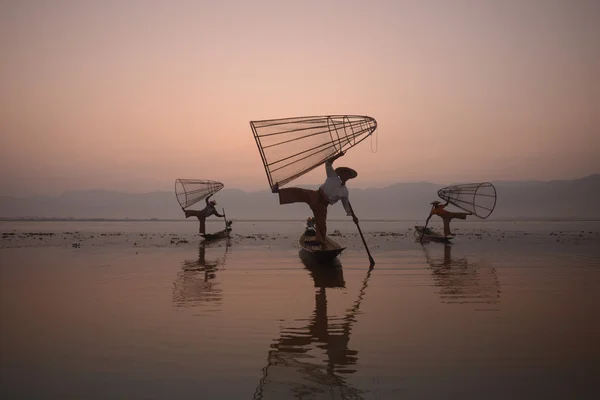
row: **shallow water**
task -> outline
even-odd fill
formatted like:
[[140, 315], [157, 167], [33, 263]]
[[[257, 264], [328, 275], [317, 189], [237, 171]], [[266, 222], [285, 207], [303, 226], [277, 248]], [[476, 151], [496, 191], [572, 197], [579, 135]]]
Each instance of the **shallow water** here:
[[339, 242], [348, 247], [332, 268], [317, 267], [299, 256], [297, 243], [298, 223], [235, 223], [233, 239], [203, 244], [195, 234], [196, 224], [160, 223], [67, 223], [41, 223], [1, 224], [2, 239], [0, 276], [1, 366], [1, 398], [175, 399], [200, 398], [270, 399], [275, 398], [353, 398], [376, 399], [417, 398], [596, 398], [600, 387], [592, 371], [600, 358], [600, 223], [523, 223], [453, 224], [460, 234], [453, 245], [415, 242], [410, 223], [361, 223], [377, 264], [369, 271], [366, 254], [352, 224], [333, 222], [331, 229], [340, 229]]

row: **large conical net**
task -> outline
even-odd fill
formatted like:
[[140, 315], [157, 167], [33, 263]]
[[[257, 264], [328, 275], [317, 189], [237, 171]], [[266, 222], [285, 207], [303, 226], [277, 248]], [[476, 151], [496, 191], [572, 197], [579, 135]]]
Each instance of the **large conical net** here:
[[176, 179], [175, 184], [175, 191], [177, 200], [182, 208], [186, 208], [204, 199], [210, 195], [216, 193], [224, 187], [224, 184], [220, 182], [209, 180], [183, 179]]
[[374, 132], [377, 126], [376, 119], [366, 116], [343, 116], [323, 116], [301, 117], [256, 121], [250, 123], [268, 178], [271, 187], [276, 183], [282, 186], [308, 172], [322, 164], [329, 158], [356, 145]]
[[480, 183], [461, 184], [443, 188], [438, 191], [438, 196], [442, 199], [466, 211], [471, 212], [478, 217], [484, 219], [488, 217], [494, 210], [496, 203], [496, 191], [494, 186], [488, 182]]

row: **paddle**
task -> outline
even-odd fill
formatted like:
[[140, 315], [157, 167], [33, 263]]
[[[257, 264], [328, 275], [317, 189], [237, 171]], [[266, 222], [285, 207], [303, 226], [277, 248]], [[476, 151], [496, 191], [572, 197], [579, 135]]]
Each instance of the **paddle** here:
[[362, 240], [368, 255], [370, 263], [370, 268], [372, 269], [375, 264], [375, 262], [370, 252], [360, 227], [351, 205], [349, 201], [348, 203], [349, 207], [353, 217], [353, 219], [357, 227]]

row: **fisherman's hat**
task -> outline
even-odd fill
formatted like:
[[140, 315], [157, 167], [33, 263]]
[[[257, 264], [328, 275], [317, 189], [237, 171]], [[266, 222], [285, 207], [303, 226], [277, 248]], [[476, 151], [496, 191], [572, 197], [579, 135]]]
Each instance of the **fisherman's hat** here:
[[343, 175], [347, 176], [347, 179], [351, 179], [356, 178], [358, 174], [354, 169], [347, 167], [339, 167], [335, 169], [336, 174], [341, 177]]
[[441, 204], [439, 200], [438, 202], [437, 200], [430, 203], [433, 205], [437, 205]]

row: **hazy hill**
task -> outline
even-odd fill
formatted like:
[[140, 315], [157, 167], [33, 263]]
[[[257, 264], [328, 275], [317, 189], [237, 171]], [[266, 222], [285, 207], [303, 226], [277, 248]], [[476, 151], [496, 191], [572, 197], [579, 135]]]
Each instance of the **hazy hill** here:
[[[83, 218], [184, 219], [173, 192], [125, 193], [106, 191], [79, 191], [65, 193], [58, 197], [37, 196], [25, 198], [18, 198], [7, 196], [0, 197], [0, 217], [39, 217], [43, 218], [62, 217]], [[515, 218], [536, 219], [600, 219], [600, 208], [593, 204], [600, 196], [600, 175], [596, 174], [584, 178], [566, 181], [534, 182], [494, 182], [498, 195], [497, 207], [489, 219], [511, 219]], [[360, 219], [422, 219], [427, 216], [430, 202], [437, 198], [437, 190], [446, 185], [421, 182], [417, 183], [398, 183], [384, 188], [350, 189], [353, 207]], [[279, 206], [276, 195], [266, 191], [246, 192], [235, 189], [225, 189], [214, 196], [220, 210], [223, 206], [231, 219], [288, 219], [305, 218], [311, 211], [303, 204]], [[341, 204], [330, 207], [330, 217], [335, 218], [345, 218]]]

